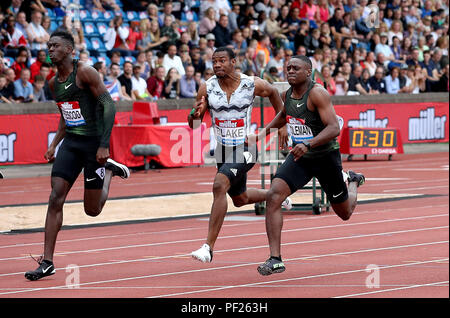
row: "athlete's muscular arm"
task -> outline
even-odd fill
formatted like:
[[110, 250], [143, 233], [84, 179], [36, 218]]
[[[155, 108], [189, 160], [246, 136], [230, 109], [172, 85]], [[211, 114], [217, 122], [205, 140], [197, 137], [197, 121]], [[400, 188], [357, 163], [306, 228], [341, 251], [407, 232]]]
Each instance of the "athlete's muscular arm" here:
[[96, 157], [99, 163], [104, 164], [109, 157], [109, 146], [111, 131], [113, 127], [116, 111], [115, 104], [106, 88], [97, 71], [92, 67], [79, 63], [79, 68], [77, 74], [77, 86], [84, 88], [89, 88], [93, 95], [93, 96], [97, 98], [97, 102], [103, 107], [103, 113], [104, 127]]
[[190, 128], [197, 128], [197, 126], [194, 127], [194, 121], [198, 122], [199, 119], [201, 122], [208, 107], [208, 105], [206, 88], [206, 84], [202, 83], [197, 94], [196, 98], [196, 102], [188, 116], [188, 123]]
[[[266, 81], [257, 77], [254, 77], [255, 81], [255, 96], [268, 97], [275, 111], [275, 120], [281, 112], [284, 112], [284, 105], [279, 93], [277, 89]], [[287, 130], [284, 124], [280, 126], [274, 126], [264, 129], [268, 132], [265, 134], [270, 133], [270, 128], [278, 128], [279, 139], [279, 143], [281, 147], [287, 146], [288, 137]], [[278, 124], [281, 124], [280, 118], [286, 116], [280, 115], [277, 121]]]
[[[48, 149], [44, 155], [44, 158], [49, 162], [53, 161], [55, 157], [54, 156], [57, 145], [61, 142], [65, 135], [65, 122], [62, 115], [61, 115], [56, 134], [55, 135]], [[53, 95], [54, 93], [54, 83], [55, 77], [53, 77], [49, 82], [49, 87], [52, 93]]]
[[[328, 92], [321, 86], [315, 86], [309, 93], [308, 103], [307, 107], [311, 110], [316, 108], [319, 113], [320, 117], [325, 127], [320, 133], [310, 140], [310, 146], [313, 148], [327, 143], [340, 134], [339, 123], [333, 106], [331, 102], [331, 98]], [[308, 151], [307, 147], [303, 144], [297, 144], [291, 151], [295, 160], [299, 159], [305, 153]]]

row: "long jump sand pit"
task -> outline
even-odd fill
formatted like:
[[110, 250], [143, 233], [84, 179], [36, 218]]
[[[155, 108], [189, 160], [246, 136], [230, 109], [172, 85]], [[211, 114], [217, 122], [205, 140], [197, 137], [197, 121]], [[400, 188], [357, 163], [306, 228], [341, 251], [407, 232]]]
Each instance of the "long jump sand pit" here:
[[[212, 192], [207, 193], [180, 194], [146, 197], [142, 198], [112, 199], [107, 201], [101, 214], [96, 217], [91, 217], [84, 214], [83, 202], [67, 203], [64, 206], [63, 217], [63, 225], [69, 226], [84, 225], [90, 225], [128, 221], [138, 221], [177, 217], [209, 215], [213, 198]], [[35, 205], [7, 207], [0, 208], [0, 232], [6, 232], [33, 229], [42, 229], [45, 224], [47, 205]], [[385, 199], [391, 199], [407, 197], [417, 195], [403, 194], [372, 194], [362, 193], [358, 195], [358, 202]], [[310, 192], [306, 193], [299, 192], [291, 196], [292, 200], [294, 204], [308, 204], [312, 203], [312, 196]], [[231, 212], [253, 210], [253, 205], [249, 205], [237, 208], [233, 205], [232, 201], [228, 196], [228, 211]]]

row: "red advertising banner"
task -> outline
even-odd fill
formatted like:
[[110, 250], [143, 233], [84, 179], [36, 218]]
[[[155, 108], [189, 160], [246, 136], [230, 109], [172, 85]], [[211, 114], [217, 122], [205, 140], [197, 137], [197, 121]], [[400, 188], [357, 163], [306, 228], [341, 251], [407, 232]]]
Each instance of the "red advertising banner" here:
[[[343, 118], [345, 128], [359, 127], [364, 128], [396, 128], [400, 133], [403, 144], [414, 143], [449, 142], [449, 104], [441, 102], [431, 102], [429, 103], [377, 104], [335, 105], [336, 114]], [[29, 115], [0, 115], [0, 165], [30, 164], [45, 163], [44, 155], [57, 129], [60, 114], [31, 114]], [[182, 109], [180, 110], [159, 110], [159, 116], [166, 119], [170, 123], [185, 123], [190, 109]], [[131, 123], [132, 112], [121, 112], [116, 114], [116, 120], [119, 126], [127, 126]], [[260, 126], [260, 107], [254, 107], [252, 114], [253, 129]], [[266, 125], [274, 118], [274, 110], [270, 107], [264, 107], [264, 124]], [[211, 127], [211, 120], [208, 114], [203, 118], [207, 128]]]

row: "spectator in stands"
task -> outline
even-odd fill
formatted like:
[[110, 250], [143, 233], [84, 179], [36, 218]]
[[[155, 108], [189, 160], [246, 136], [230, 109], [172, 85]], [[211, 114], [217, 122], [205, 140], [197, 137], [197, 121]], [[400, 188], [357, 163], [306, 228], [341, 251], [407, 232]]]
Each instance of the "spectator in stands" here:
[[368, 51], [365, 59], [363, 63], [365, 69], [369, 69], [368, 70], [371, 76], [375, 75], [375, 73], [377, 66], [375, 62], [375, 56], [374, 52], [370, 51], [369, 53]]
[[348, 83], [343, 73], [339, 69], [335, 78], [336, 87], [336, 91], [335, 95], [340, 96], [346, 95], [348, 90]]
[[352, 72], [349, 77], [348, 82], [348, 88], [347, 95], [349, 96], [362, 94], [363, 92], [359, 90], [358, 89], [357, 85], [360, 83], [361, 79], [362, 71], [362, 67], [359, 65], [355, 65]]
[[47, 101], [46, 96], [44, 91], [45, 79], [40, 75], [36, 75], [36, 76], [32, 85], [33, 87], [33, 102], [45, 102]]
[[126, 99], [131, 100], [132, 100], [132, 82], [131, 80], [133, 72], [133, 65], [130, 61], [125, 61], [123, 65], [123, 71], [122, 75], [119, 76], [118, 79], [122, 87], [122, 94]]
[[19, 79], [22, 69], [28, 68], [29, 66], [29, 54], [28, 50], [24, 47], [20, 47], [18, 51], [18, 55], [11, 67], [14, 70], [15, 74], [15, 80]]
[[391, 70], [390, 75], [389, 75], [385, 77], [386, 88], [386, 92], [389, 94], [395, 94], [399, 93], [400, 89], [399, 71], [399, 67], [393, 67]]
[[305, 38], [304, 41], [304, 45], [307, 49], [308, 55], [313, 55], [313, 54], [316, 50], [320, 48], [320, 38], [321, 34], [319, 29], [315, 28], [317, 29], [313, 29]]
[[209, 7], [206, 11], [204, 16], [201, 20], [199, 24], [199, 35], [201, 36], [205, 36], [210, 33], [212, 32], [216, 25], [215, 15], [216, 13], [213, 7]]
[[331, 96], [335, 95], [336, 91], [336, 84], [332, 76], [331, 75], [331, 69], [329, 65], [324, 65], [321, 72], [322, 78], [320, 77], [316, 77], [316, 82], [324, 86], [325, 89], [329, 92], [330, 96]]
[[339, 48], [341, 47], [341, 42], [344, 37], [352, 37], [352, 35], [346, 28], [346, 26], [343, 18], [344, 14], [344, 10], [340, 7], [336, 7], [334, 11], [334, 15], [328, 20], [328, 22], [330, 26], [331, 32], [336, 43], [336, 47]]
[[177, 70], [176, 68], [170, 68], [167, 73], [166, 77], [165, 78], [165, 84], [164, 97], [168, 99], [178, 99], [179, 97], [179, 83], [180, 75]]
[[109, 76], [105, 77], [104, 84], [111, 96], [111, 97], [114, 101], [127, 100], [132, 100], [123, 95], [122, 91], [122, 86], [118, 78], [120, 76], [121, 68], [120, 70], [120, 65], [116, 63], [111, 63], [110, 67]]
[[233, 47], [233, 48], [237, 54], [240, 52], [245, 52], [245, 51], [247, 47], [247, 43], [244, 39], [242, 35], [242, 31], [236, 28], [232, 34], [232, 40], [231, 44]]
[[136, 49], [136, 45], [138, 41], [142, 39], [142, 35], [140, 31], [140, 23], [137, 21], [131, 21], [131, 22], [129, 30], [129, 34], [126, 40], [126, 42], [128, 49], [135, 58], [136, 58], [140, 51]]
[[39, 49], [40, 50], [47, 50], [47, 43], [50, 37], [50, 36], [44, 29], [41, 24], [42, 20], [42, 13], [38, 11], [33, 11], [31, 21], [28, 25], [26, 30], [28, 35], [28, 39], [30, 46], [32, 56], [36, 56]]
[[14, 98], [14, 94], [15, 86], [14, 88], [15, 77], [15, 73], [13, 69], [9, 68], [7, 68], [4, 72], [7, 82], [6, 86], [6, 90], [7, 92], [5, 96], [10, 99], [10, 100], [15, 102]]
[[441, 75], [438, 70], [435, 63], [431, 60], [431, 52], [427, 50], [423, 54], [424, 58], [423, 62], [420, 63], [421, 67], [426, 70], [426, 89], [427, 93], [432, 91], [432, 86], [436, 84], [439, 80]]
[[133, 74], [131, 78], [132, 84], [132, 99], [135, 100], [148, 100], [152, 98], [149, 93], [147, 89], [147, 82], [141, 76], [141, 66], [137, 64], [134, 64], [132, 70], [133, 68]]
[[147, 13], [149, 21], [157, 21], [159, 26], [158, 17], [158, 12], [159, 10], [157, 5], [153, 3], [150, 3], [147, 8]]
[[216, 47], [221, 47], [230, 45], [232, 40], [230, 32], [228, 28], [228, 16], [224, 14], [222, 14], [219, 19], [218, 23], [214, 28], [211, 33], [214, 34], [216, 42]]
[[157, 66], [155, 70], [154, 75], [148, 78], [147, 83], [147, 88], [149, 92], [149, 94], [155, 98], [160, 99], [164, 97], [165, 83], [164, 78], [165, 74], [165, 70], [163, 66]]
[[93, 9], [100, 10], [98, 11], [104, 12], [108, 10], [109, 11], [119, 12], [121, 11], [120, 7], [116, 4], [115, 0], [93, 0]]
[[232, 10], [228, 16], [229, 20], [229, 29], [232, 34], [234, 31], [239, 29], [238, 20], [238, 19], [240, 12], [240, 6], [241, 5], [234, 3], [232, 9]]
[[18, 55], [20, 47], [27, 47], [28, 43], [25, 37], [22, 32], [15, 28], [15, 22], [16, 20], [14, 16], [10, 15], [10, 16], [6, 17], [6, 28], [2, 30], [2, 45], [4, 49], [5, 56], [9, 56], [14, 58]]
[[195, 71], [196, 72], [200, 72], [198, 73], [203, 74], [206, 67], [201, 55], [200, 50], [198, 47], [193, 47], [190, 53], [192, 65], [194, 67]]
[[438, 92], [449, 92], [449, 64], [447, 63], [444, 67], [441, 75], [438, 82], [436, 84], [433, 88], [433, 91]]
[[150, 23], [150, 27], [149, 31], [151, 42], [151, 43], [146, 46], [145, 50], [151, 49], [154, 50], [161, 50], [162, 48], [162, 44], [166, 42], [169, 38], [166, 36], [161, 36], [159, 25], [157, 21], [153, 20]]
[[55, 74], [55, 73], [52, 68], [47, 62], [41, 64], [40, 71], [38, 75], [42, 76], [44, 79], [44, 84], [43, 88], [45, 95], [47, 101], [54, 100], [54, 98], [49, 86], [49, 81]]
[[369, 84], [372, 89], [374, 94], [377, 94], [386, 93], [386, 83], [384, 79], [384, 74], [385, 70], [383, 66], [378, 66], [376, 69], [375, 75], [370, 78], [369, 80]]
[[176, 28], [176, 22], [172, 20], [171, 16], [166, 15], [164, 18], [164, 24], [162, 28], [161, 29], [160, 33], [162, 37], [167, 37], [167, 42], [164, 42], [161, 46], [161, 50], [163, 51], [167, 51], [170, 45], [175, 44], [176, 44], [178, 39], [179, 39], [180, 35], [177, 29]]
[[177, 50], [177, 48], [175, 44], [171, 44], [168, 48], [167, 53], [164, 55], [163, 64], [164, 67], [167, 71], [173, 68], [175, 68], [180, 76], [184, 75], [185, 74], [185, 70], [181, 59], [177, 54], [176, 56]]
[[150, 75], [151, 71], [152, 71], [151, 68], [150, 64], [147, 62], [146, 57], [146, 52], [144, 51], [140, 51], [137, 56], [136, 61], [136, 65], [140, 65], [141, 67], [141, 72], [140, 76], [145, 80], [147, 80]]
[[7, 80], [5, 75], [1, 73], [0, 74], [0, 103], [7, 103], [9, 104], [14, 102], [11, 99], [12, 95], [9, 92], [7, 88]]
[[94, 68], [98, 71], [101, 76], [101, 77], [104, 82], [107, 78], [108, 73], [107, 68], [104, 62], [102, 61], [96, 61], [98, 62], [94, 63], [93, 68]]
[[107, 31], [104, 35], [103, 38], [105, 42], [105, 46], [108, 51], [119, 51], [122, 56], [130, 56], [132, 55], [129, 49], [126, 41], [129, 35], [129, 30], [123, 26], [123, 20], [122, 16], [115, 16], [110, 22], [109, 27]]
[[420, 53], [419, 49], [418, 48], [414, 48], [411, 53], [411, 55], [409, 59], [407, 59], [406, 64], [411, 65], [420, 65], [419, 57]]
[[28, 27], [28, 23], [26, 19], [26, 13], [23, 11], [19, 11], [16, 16], [16, 19], [15, 28], [21, 32], [27, 40], [29, 42], [27, 30]]
[[20, 74], [20, 78], [15, 81], [14, 84], [14, 98], [17, 102], [24, 103], [32, 102], [33, 100], [33, 87], [31, 83], [29, 82], [30, 76], [30, 70], [27, 68], [25, 68], [21, 70]]
[[47, 61], [47, 55], [46, 50], [39, 50], [37, 54], [37, 57], [35, 62], [30, 65], [31, 77], [31, 82], [35, 81], [34, 80], [34, 77], [40, 73], [41, 65]]
[[158, 17], [159, 26], [162, 27], [165, 25], [165, 21], [164, 21], [167, 16], [171, 17], [171, 22], [176, 21], [176, 17], [172, 14], [173, 8], [173, 3], [170, 1], [166, 1], [163, 5], [163, 9], [161, 13]]
[[183, 98], [195, 98], [197, 94], [196, 86], [196, 82], [194, 78], [195, 68], [191, 65], [190, 65], [186, 67], [186, 71], [185, 75], [181, 76], [180, 81], [179, 79], [180, 93], [180, 97]]
[[185, 32], [189, 33], [191, 46], [198, 46], [200, 37], [199, 35], [197, 23], [196, 21], [192, 21], [188, 23], [187, 31]]
[[282, 79], [280, 78], [284, 78], [284, 62], [285, 52], [283, 48], [274, 48], [273, 51], [273, 55], [270, 59], [266, 66], [266, 71], [270, 71], [270, 68], [275, 67], [277, 70], [276, 77]]
[[359, 83], [356, 86], [356, 87], [358, 91], [361, 95], [370, 95], [374, 94], [370, 85], [369, 80], [371, 76], [370, 77], [370, 73], [368, 69], [364, 69], [363, 68], [362, 73]]

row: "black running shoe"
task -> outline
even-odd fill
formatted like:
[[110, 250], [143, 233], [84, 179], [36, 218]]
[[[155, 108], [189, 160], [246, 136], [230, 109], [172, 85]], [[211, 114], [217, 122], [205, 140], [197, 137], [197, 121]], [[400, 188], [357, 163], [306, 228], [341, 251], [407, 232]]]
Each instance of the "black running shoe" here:
[[273, 273], [280, 273], [285, 271], [285, 267], [283, 262], [282, 261], [272, 257], [270, 257], [266, 262], [260, 265], [259, 265], [257, 269], [260, 274], [264, 276], [270, 275]]
[[39, 266], [36, 270], [26, 272], [25, 275], [26, 278], [31, 281], [35, 281], [47, 276], [53, 275], [56, 271], [53, 262], [45, 260], [35, 260], [38, 262]]
[[123, 179], [125, 179], [129, 177], [130, 176], [130, 172], [128, 168], [128, 167], [113, 160], [109, 158], [106, 163], [105, 166], [105, 168], [112, 171], [114, 177], [115, 176], [119, 176]]
[[354, 171], [349, 170], [347, 174], [348, 174], [348, 181], [351, 182], [357, 182], [357, 185], [358, 187], [364, 184], [365, 182], [365, 178], [363, 174], [352, 172]]
[[4, 177], [4, 176], [0, 170], [0, 179], [3, 179]]

